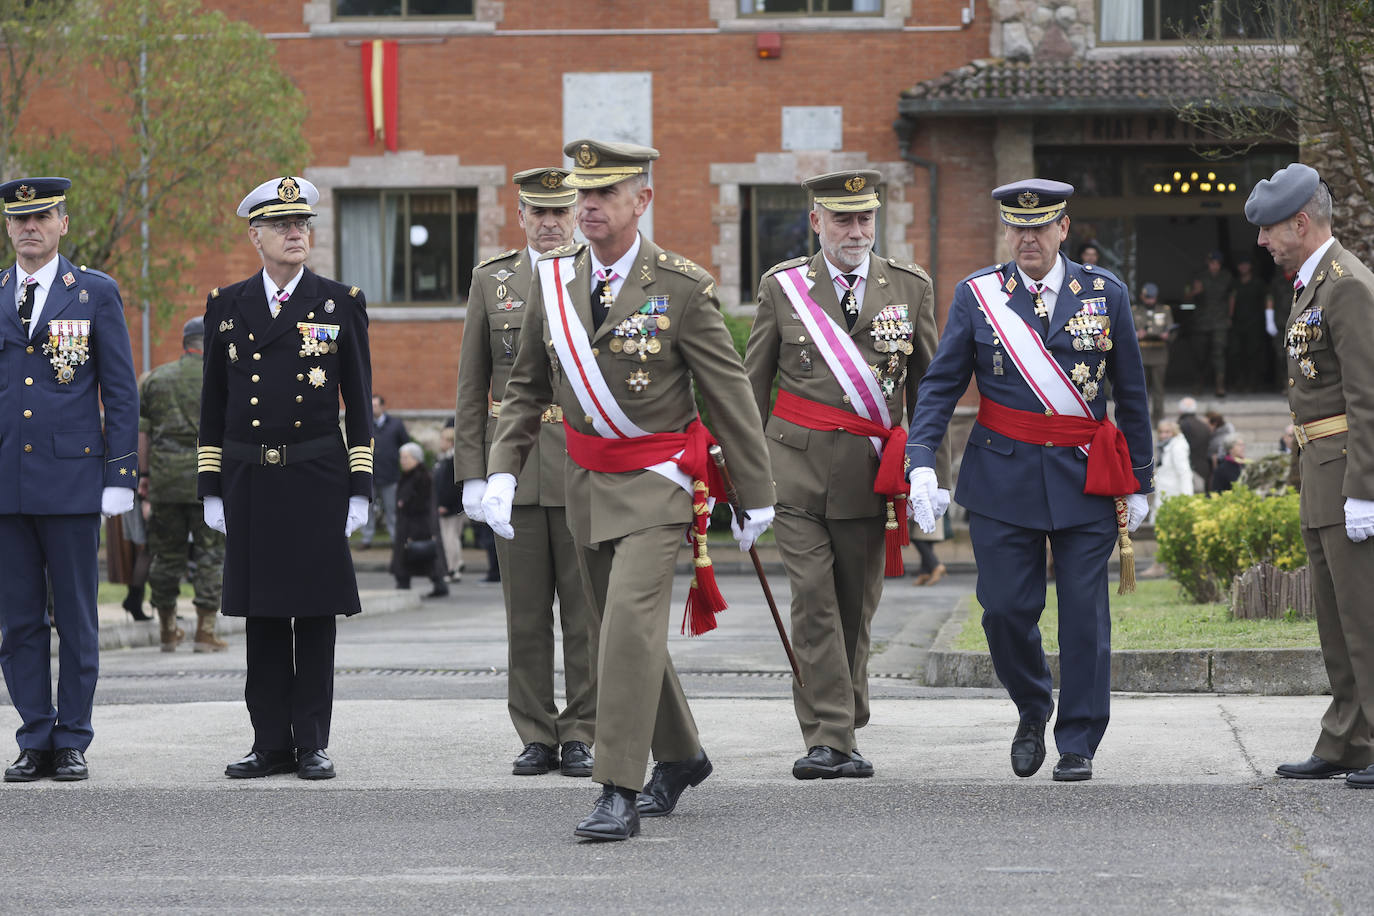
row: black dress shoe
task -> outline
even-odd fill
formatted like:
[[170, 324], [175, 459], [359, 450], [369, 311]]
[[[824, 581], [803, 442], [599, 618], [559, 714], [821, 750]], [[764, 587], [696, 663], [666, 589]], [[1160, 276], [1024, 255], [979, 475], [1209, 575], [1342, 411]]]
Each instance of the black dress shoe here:
[[1035, 774], [1042, 765], [1046, 754], [1044, 735], [1046, 725], [1045, 721], [1023, 719], [1019, 724], [1011, 746], [1011, 761], [1013, 772], [1019, 777], [1029, 777]]
[[47, 750], [21, 749], [17, 759], [12, 765], [5, 770], [4, 781], [9, 782], [31, 782], [52, 774], [53, 758], [53, 753]]
[[639, 814], [636, 810], [634, 790], [619, 789], [612, 785], [606, 785], [589, 815], [579, 823], [575, 831], [576, 836], [596, 840], [626, 840], [638, 833], [640, 827]]
[[1346, 776], [1346, 782], [1347, 786], [1354, 788], [1374, 789], [1374, 764], [1361, 770], [1351, 773]]
[[713, 766], [703, 750], [699, 750], [693, 757], [677, 762], [657, 762], [646, 785], [636, 799], [635, 806], [640, 816], [654, 817], [668, 815], [674, 810], [683, 791], [688, 787], [697, 786], [711, 774]]
[[1092, 778], [1092, 763], [1090, 759], [1074, 753], [1066, 753], [1061, 755], [1060, 759], [1053, 769], [1053, 781], [1084, 781]]
[[89, 771], [87, 763], [81, 750], [74, 748], [59, 748], [54, 752], [53, 773], [53, 779], [57, 781], [80, 781], [88, 779]]
[[557, 751], [553, 747], [539, 743], [532, 742], [526, 745], [521, 754], [514, 759], [512, 771], [513, 775], [542, 775], [559, 766]]
[[1276, 769], [1276, 774], [1281, 777], [1295, 779], [1322, 779], [1354, 773], [1360, 768], [1343, 766], [1330, 763], [1314, 755], [1301, 762], [1280, 764]]
[[594, 759], [587, 745], [580, 741], [569, 741], [562, 744], [559, 767], [562, 775], [570, 777], [590, 777], [593, 771]]
[[851, 772], [842, 775], [858, 778], [868, 778], [873, 776], [875, 771], [872, 763], [862, 756], [856, 746], [850, 753], [850, 759], [855, 763], [855, 769]]
[[232, 778], [255, 778], [293, 772], [297, 767], [295, 755], [292, 750], [281, 750], [261, 751], [255, 749], [243, 758], [228, 765], [225, 771], [226, 776]]
[[299, 779], [316, 780], [330, 779], [336, 777], [336, 770], [332, 761], [328, 756], [324, 749], [298, 749], [296, 770]]
[[433, 589], [422, 597], [425, 599], [429, 599], [447, 597], [451, 594], [447, 586], [446, 582], [442, 579], [435, 581]]
[[795, 761], [792, 772], [793, 776], [799, 780], [822, 779], [830, 779], [856, 775], [857, 764], [850, 756], [827, 746], [812, 746], [807, 755]]

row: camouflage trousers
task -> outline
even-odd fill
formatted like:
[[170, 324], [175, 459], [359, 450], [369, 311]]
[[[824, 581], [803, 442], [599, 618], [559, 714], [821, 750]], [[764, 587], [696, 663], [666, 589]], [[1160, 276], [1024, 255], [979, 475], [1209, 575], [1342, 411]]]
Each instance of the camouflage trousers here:
[[[148, 578], [151, 604], [155, 609], [168, 610], [175, 608], [181, 578], [189, 577], [194, 589], [194, 604], [198, 609], [218, 611], [220, 607], [225, 544], [224, 536], [204, 524], [202, 503], [153, 503], [148, 521], [147, 549], [152, 559]], [[194, 569], [187, 568], [193, 563]]]

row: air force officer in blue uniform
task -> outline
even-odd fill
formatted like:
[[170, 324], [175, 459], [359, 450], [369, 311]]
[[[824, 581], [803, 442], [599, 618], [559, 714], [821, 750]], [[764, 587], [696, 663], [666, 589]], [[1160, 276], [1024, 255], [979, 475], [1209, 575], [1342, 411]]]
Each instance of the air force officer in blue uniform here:
[[[0, 273], [0, 425], [0, 661], [9, 695], [23, 722], [17, 733], [20, 756], [5, 772], [5, 781], [25, 782], [48, 776], [69, 782], [88, 778], [84, 752], [93, 739], [91, 717], [98, 670], [97, 609], [99, 518], [130, 510], [137, 481], [138, 398], [129, 337], [117, 284], [104, 273], [76, 267], [56, 250], [69, 225], [64, 196], [71, 183], [64, 178], [29, 178], [0, 185], [7, 231], [18, 259]], [[50, 634], [46, 609], [49, 586], [53, 594], [53, 621], [60, 637], [58, 697], [54, 708], [50, 672]]]
[[[908, 443], [913, 516], [930, 531], [946, 497], [936, 489], [932, 467], [952, 412], [973, 377], [981, 402], [962, 461], [954, 499], [969, 511], [971, 539], [979, 572], [977, 591], [995, 669], [1021, 715], [1011, 750], [1013, 771], [1022, 778], [1034, 774], [1045, 760], [1044, 727], [1054, 707], [1050, 672], [1042, 649], [1038, 623], [1046, 600], [1046, 541], [1055, 555], [1061, 656], [1060, 703], [1053, 736], [1061, 756], [1052, 776], [1060, 782], [1091, 779], [1092, 759], [1107, 726], [1110, 684], [1110, 628], [1107, 563], [1118, 536], [1118, 514], [1131, 531], [1144, 519], [1153, 482], [1151, 429], [1143, 369], [1125, 286], [1107, 271], [1070, 261], [1058, 251], [1068, 232], [1067, 200], [1074, 188], [1062, 182], [1029, 180], [994, 190], [1013, 261], [977, 272], [959, 283], [937, 352], [921, 383]], [[1118, 428], [1105, 420], [1107, 382], [1112, 386]]]

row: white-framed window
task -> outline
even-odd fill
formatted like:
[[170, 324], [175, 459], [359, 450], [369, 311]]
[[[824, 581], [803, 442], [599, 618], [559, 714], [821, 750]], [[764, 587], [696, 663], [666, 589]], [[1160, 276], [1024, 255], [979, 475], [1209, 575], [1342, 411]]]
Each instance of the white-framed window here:
[[768, 16], [792, 14], [805, 15], [830, 15], [883, 14], [883, 0], [738, 0], [740, 14]]
[[364, 18], [415, 18], [428, 17], [459, 18], [472, 17], [474, 13], [474, 0], [333, 0], [333, 11], [336, 19]]
[[1099, 39], [1105, 43], [1162, 42], [1180, 41], [1210, 27], [1213, 37], [1258, 41], [1283, 39], [1292, 26], [1292, 0], [1268, 0], [1262, 3], [1257, 0], [1098, 0]]
[[340, 189], [335, 192], [337, 215], [336, 275], [342, 281], [360, 286], [370, 305], [455, 305], [465, 301], [476, 256], [476, 232], [477, 197], [475, 189]]

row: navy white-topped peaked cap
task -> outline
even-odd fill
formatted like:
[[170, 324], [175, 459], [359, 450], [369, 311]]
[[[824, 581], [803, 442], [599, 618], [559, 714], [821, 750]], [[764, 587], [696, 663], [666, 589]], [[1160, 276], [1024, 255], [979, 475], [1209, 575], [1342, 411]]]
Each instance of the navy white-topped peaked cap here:
[[319, 191], [312, 182], [297, 176], [286, 176], [268, 180], [256, 187], [243, 200], [237, 208], [237, 215], [251, 219], [296, 216], [316, 216], [312, 206], [319, 201]]
[[1258, 182], [1247, 199], [1244, 209], [1245, 217], [1251, 224], [1262, 227], [1277, 224], [1295, 215], [1316, 191], [1321, 179], [1317, 171], [1304, 163], [1293, 163], [1275, 172], [1272, 177]]
[[991, 196], [1000, 202], [1000, 218], [1004, 224], [1019, 228], [1040, 226], [1056, 221], [1061, 218], [1066, 208], [1068, 198], [1076, 191], [1073, 185], [1063, 182], [1045, 179], [1027, 179], [1000, 186], [991, 192]]

